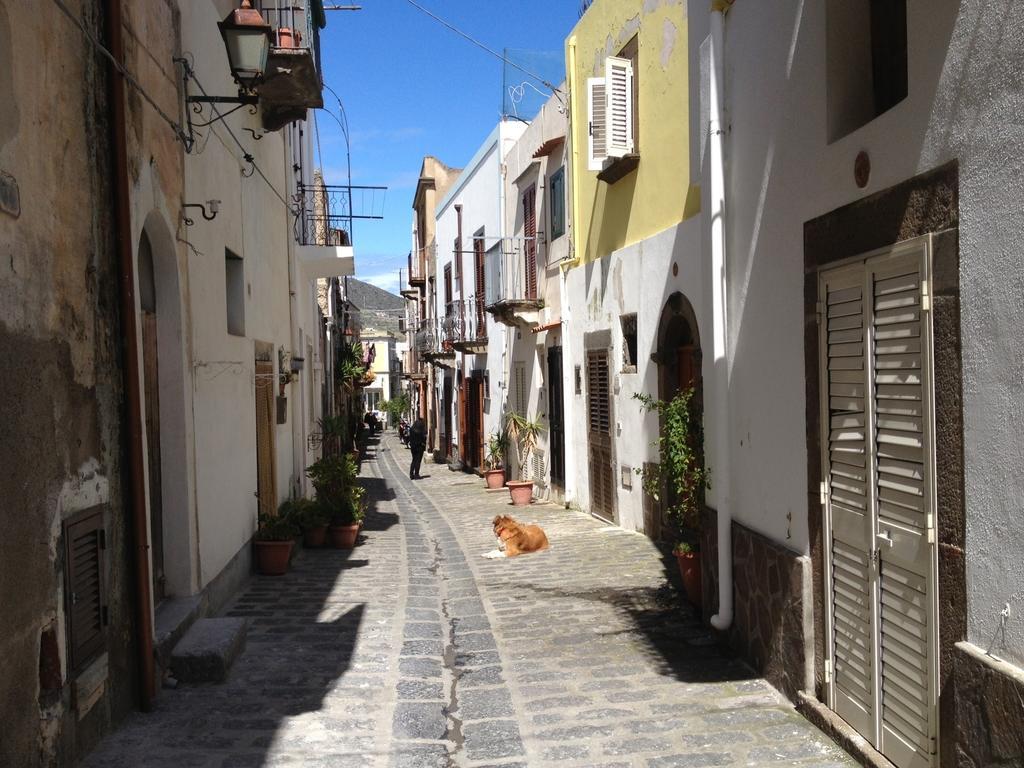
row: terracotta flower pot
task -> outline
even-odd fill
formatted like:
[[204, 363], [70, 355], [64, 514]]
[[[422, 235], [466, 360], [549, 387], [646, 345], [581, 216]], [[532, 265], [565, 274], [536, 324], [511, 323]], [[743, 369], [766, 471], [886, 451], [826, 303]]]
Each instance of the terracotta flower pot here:
[[256, 555], [257, 569], [261, 574], [275, 576], [284, 574], [287, 570], [292, 549], [295, 541], [288, 541], [256, 541]]
[[304, 537], [303, 542], [305, 547], [310, 548], [324, 547], [326, 541], [328, 525], [319, 525], [308, 528], [304, 532]]
[[533, 481], [508, 481], [506, 484], [510, 492], [513, 506], [524, 506], [529, 505], [532, 499]]
[[675, 553], [685, 591], [689, 602], [699, 609], [702, 605], [702, 590], [701, 557], [699, 552], [689, 552], [687, 553]]
[[501, 488], [504, 483], [504, 468], [494, 468], [492, 469], [485, 470], [484, 475], [487, 489], [492, 490]]
[[353, 549], [359, 532], [359, 524], [352, 524], [341, 526], [330, 526], [330, 531], [331, 541], [333, 546], [338, 549]]
[[293, 30], [289, 28], [280, 28], [278, 31], [278, 47], [283, 48], [294, 48], [299, 47], [302, 37], [301, 33], [297, 30]]

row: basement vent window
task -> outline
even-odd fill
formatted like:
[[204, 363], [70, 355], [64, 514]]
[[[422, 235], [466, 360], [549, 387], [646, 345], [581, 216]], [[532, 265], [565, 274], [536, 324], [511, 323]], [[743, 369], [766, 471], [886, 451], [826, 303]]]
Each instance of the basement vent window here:
[[829, 143], [834, 142], [863, 126], [904, 100], [908, 93], [908, 57], [906, 0], [827, 0], [827, 98]]
[[637, 369], [637, 316], [635, 313], [621, 316], [620, 319], [622, 338], [622, 354], [623, 362], [622, 373], [636, 373]]
[[225, 253], [226, 318], [227, 322], [227, 330], [230, 335], [245, 336], [245, 293], [244, 260], [226, 248]]

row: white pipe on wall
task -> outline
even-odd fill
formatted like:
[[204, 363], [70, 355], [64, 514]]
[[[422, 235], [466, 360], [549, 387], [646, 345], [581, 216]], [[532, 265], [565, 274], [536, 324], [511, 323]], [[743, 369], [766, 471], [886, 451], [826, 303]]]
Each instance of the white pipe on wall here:
[[711, 619], [712, 626], [719, 630], [729, 629], [733, 619], [733, 576], [732, 571], [730, 486], [728, 408], [729, 386], [727, 281], [725, 220], [726, 212], [724, 125], [724, 38], [725, 14], [732, 0], [715, 0], [712, 4], [710, 23], [711, 37], [711, 57], [709, 98], [710, 200], [711, 225], [710, 230], [713, 319], [713, 426], [715, 434], [712, 489], [716, 501], [718, 533], [719, 610]]

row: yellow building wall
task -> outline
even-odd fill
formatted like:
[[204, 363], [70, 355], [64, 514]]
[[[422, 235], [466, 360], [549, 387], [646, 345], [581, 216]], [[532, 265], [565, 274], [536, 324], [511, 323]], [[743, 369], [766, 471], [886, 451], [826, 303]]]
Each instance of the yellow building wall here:
[[[685, 3], [680, 0], [595, 0], [565, 42], [572, 122], [570, 136], [573, 195], [574, 246], [577, 263], [587, 263], [657, 233], [699, 212], [699, 190], [689, 164], [688, 33]], [[636, 34], [638, 38], [638, 104], [637, 108], [639, 167], [612, 185], [598, 180], [596, 171], [588, 171], [587, 78], [604, 76], [604, 59], [617, 54]]]

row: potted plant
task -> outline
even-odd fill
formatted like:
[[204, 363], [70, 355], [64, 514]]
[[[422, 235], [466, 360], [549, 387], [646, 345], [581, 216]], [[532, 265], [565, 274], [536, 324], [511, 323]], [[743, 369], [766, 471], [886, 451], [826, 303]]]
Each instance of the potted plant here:
[[260, 514], [259, 519], [259, 526], [255, 536], [255, 547], [257, 567], [260, 573], [266, 575], [282, 575], [286, 572], [298, 530], [290, 514]]
[[491, 490], [500, 489], [504, 483], [505, 475], [504, 458], [508, 449], [508, 434], [504, 431], [496, 431], [488, 438], [487, 452], [484, 475], [487, 489]]
[[292, 501], [294, 517], [302, 531], [304, 547], [315, 548], [325, 546], [330, 514], [322, 505], [311, 499], [302, 498]]
[[709, 485], [710, 474], [703, 461], [702, 416], [691, 387], [678, 391], [668, 402], [640, 393], [634, 395], [648, 412], [657, 412], [661, 422], [660, 434], [655, 444], [659, 452], [659, 464], [649, 469], [637, 469], [643, 477], [644, 490], [656, 501], [663, 504], [666, 515], [676, 529], [677, 543], [673, 549], [689, 602], [699, 607], [701, 603], [701, 566], [699, 546], [700, 512], [704, 491]]
[[529, 470], [529, 458], [536, 447], [538, 435], [543, 431], [543, 426], [537, 421], [531, 421], [526, 417], [511, 411], [506, 418], [506, 431], [509, 441], [516, 443], [519, 462], [519, 473], [520, 479], [515, 481], [510, 480], [506, 483], [514, 506], [524, 506], [529, 504], [532, 498], [533, 481], [525, 478]]
[[354, 545], [362, 515], [360, 502], [363, 490], [356, 484], [357, 470], [355, 462], [349, 455], [323, 457], [305, 470], [316, 490], [317, 501], [329, 517], [329, 529], [332, 543], [336, 548], [351, 549]]

